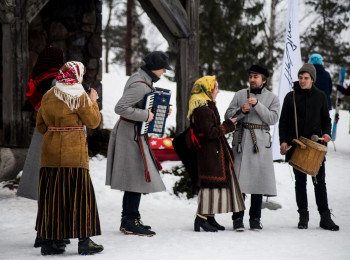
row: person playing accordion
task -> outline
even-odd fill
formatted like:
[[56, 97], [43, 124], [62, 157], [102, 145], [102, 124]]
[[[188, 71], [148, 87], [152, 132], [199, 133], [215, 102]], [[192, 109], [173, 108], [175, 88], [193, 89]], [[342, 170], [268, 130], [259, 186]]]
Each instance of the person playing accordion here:
[[160, 165], [155, 158], [149, 146], [147, 135], [139, 135], [139, 122], [150, 122], [154, 119], [154, 115], [151, 109], [142, 109], [145, 102], [145, 96], [154, 90], [153, 83], [157, 82], [166, 71], [172, 69], [168, 63], [168, 55], [160, 51], [154, 51], [144, 57], [144, 64], [139, 68], [137, 72], [130, 76], [125, 86], [123, 94], [115, 107], [115, 113], [121, 116], [112, 130], [109, 142], [107, 159], [106, 182], [113, 189], [124, 191], [120, 230], [126, 234], [132, 234], [144, 236], [151, 236], [155, 235], [150, 226], [144, 225], [141, 220], [139, 208], [142, 193], [150, 193], [164, 191], [165, 186], [159, 174]]

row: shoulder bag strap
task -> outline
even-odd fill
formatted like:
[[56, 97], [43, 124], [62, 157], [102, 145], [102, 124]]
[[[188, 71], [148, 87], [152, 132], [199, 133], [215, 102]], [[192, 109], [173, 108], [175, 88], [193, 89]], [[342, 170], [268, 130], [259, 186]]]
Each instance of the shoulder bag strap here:
[[142, 83], [146, 84], [149, 88], [151, 88], [152, 91], [156, 91], [156, 90], [152, 85], [145, 81], [137, 81], [133, 83]]
[[293, 91], [293, 95], [294, 111], [295, 123], [296, 137], [298, 140], [298, 132], [297, 117], [296, 105], [295, 96], [295, 90]]

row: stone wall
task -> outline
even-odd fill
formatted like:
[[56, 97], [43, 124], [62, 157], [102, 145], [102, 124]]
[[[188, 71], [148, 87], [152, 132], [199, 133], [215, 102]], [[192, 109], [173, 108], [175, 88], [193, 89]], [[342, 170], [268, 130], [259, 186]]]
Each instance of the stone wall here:
[[61, 48], [64, 52], [65, 56], [65, 61], [80, 61], [85, 65], [87, 70], [83, 80], [98, 92], [101, 101], [99, 105], [102, 110], [102, 87], [101, 83], [102, 77], [102, 64], [101, 60], [102, 52], [102, 0], [50, 0], [47, 4], [29, 25], [29, 73], [30, 75], [39, 53], [48, 45], [50, 45]]

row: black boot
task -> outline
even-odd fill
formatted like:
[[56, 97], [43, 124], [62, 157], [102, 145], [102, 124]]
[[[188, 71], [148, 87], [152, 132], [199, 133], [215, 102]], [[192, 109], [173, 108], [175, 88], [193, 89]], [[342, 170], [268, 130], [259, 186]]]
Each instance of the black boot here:
[[245, 229], [243, 222], [243, 218], [237, 218], [233, 220], [233, 229], [238, 232], [243, 232]]
[[320, 214], [321, 216], [320, 227], [324, 229], [333, 231], [337, 231], [339, 230], [339, 226], [335, 224], [331, 218], [331, 214], [329, 210], [326, 210]]
[[[64, 247], [68, 244], [70, 244], [70, 240], [68, 239], [63, 239], [61, 240], [56, 240], [56, 244], [59, 246], [57, 247], [64, 246]], [[44, 240], [44, 239], [40, 238], [42, 237], [37, 236], [35, 240], [34, 247], [36, 248], [41, 247]]]
[[34, 242], [34, 247], [37, 248], [42, 246], [43, 240], [41, 237], [37, 236], [36, 235], [35, 244]]
[[98, 253], [104, 250], [104, 247], [101, 245], [99, 245], [94, 242], [89, 238], [79, 238], [78, 247], [78, 253], [81, 255], [91, 255], [97, 253]]
[[41, 249], [41, 254], [44, 255], [54, 255], [63, 254], [65, 251], [65, 244], [63, 247], [59, 242], [58, 244], [58, 240], [44, 240], [43, 238]]
[[140, 226], [147, 230], [151, 230], [151, 226], [147, 225], [146, 225], [142, 222], [141, 217], [138, 217], [137, 219], [139, 223]]
[[221, 225], [216, 221], [214, 216], [207, 216], [207, 220], [211, 226], [215, 227], [219, 230], [225, 230], [225, 227]]
[[127, 220], [126, 216], [125, 216], [121, 218], [121, 222], [120, 229], [121, 232], [124, 232], [126, 224], [126, 220]]
[[206, 217], [201, 215], [197, 214], [197, 216], [194, 223], [194, 231], [199, 232], [200, 232], [200, 228], [207, 232], [217, 232], [218, 230], [218, 229], [210, 224], [209, 223]]
[[299, 214], [299, 218], [298, 229], [308, 229], [309, 215], [309, 213], [307, 209], [300, 209], [298, 210]]
[[[126, 225], [126, 221], [127, 217], [125, 216], [121, 218], [120, 232], [121, 230], [123, 233]], [[147, 230], [151, 230], [151, 226], [143, 224], [142, 219], [141, 221], [141, 217], [138, 217], [137, 219], [139, 223], [139, 225], [143, 228]]]
[[259, 231], [263, 229], [261, 228], [263, 228], [261, 223], [260, 220], [261, 219], [255, 218], [249, 220], [250, 225], [250, 229], [255, 231]]
[[130, 234], [144, 236], [152, 236], [156, 234], [156, 233], [150, 230], [146, 229], [141, 225], [140, 224], [139, 219], [135, 218], [136, 219], [127, 219], [125, 225], [124, 231], [122, 231], [126, 234]]

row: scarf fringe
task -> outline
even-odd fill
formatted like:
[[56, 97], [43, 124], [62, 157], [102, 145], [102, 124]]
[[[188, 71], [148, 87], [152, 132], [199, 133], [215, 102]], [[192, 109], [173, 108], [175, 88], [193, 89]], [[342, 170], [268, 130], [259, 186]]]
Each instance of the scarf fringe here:
[[189, 111], [187, 117], [189, 119], [193, 112], [196, 108], [204, 106], [208, 106], [207, 101], [211, 100], [209, 98], [207, 99], [202, 98], [198, 99], [190, 100], [189, 105]]
[[[56, 87], [53, 88], [53, 89], [55, 96], [66, 104], [70, 109], [72, 112], [74, 109], [78, 109], [81, 106], [80, 101], [81, 96], [84, 95], [86, 96], [88, 101], [88, 105], [91, 106], [92, 102], [88, 95], [84, 91], [81, 95], [75, 96], [71, 95], [62, 91]], [[84, 100], [84, 104], [81, 105], [84, 107], [85, 107], [85, 98]], [[69, 88], [68, 86], [67, 88]]]

